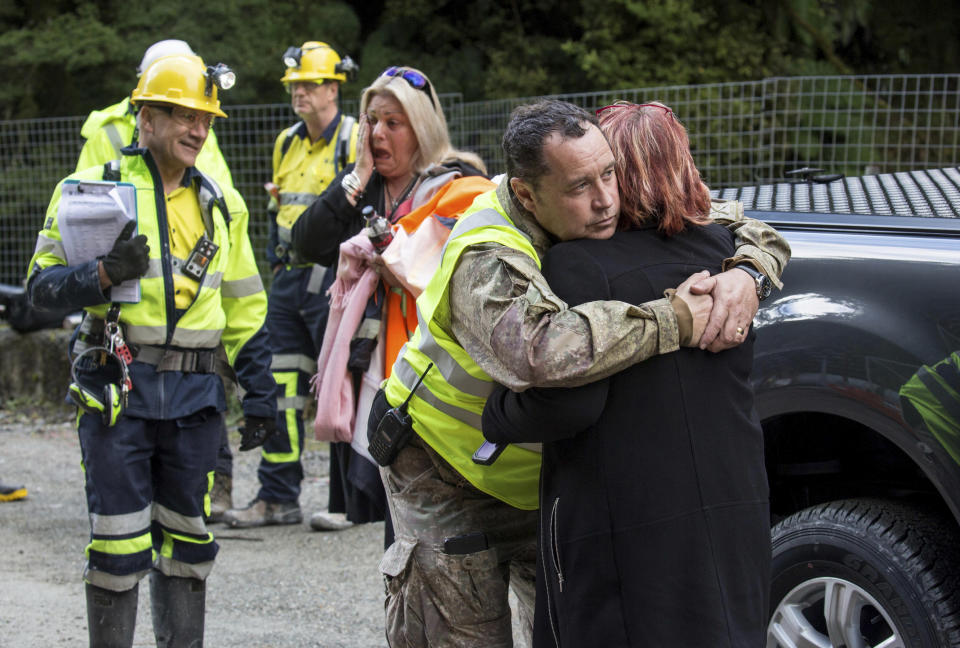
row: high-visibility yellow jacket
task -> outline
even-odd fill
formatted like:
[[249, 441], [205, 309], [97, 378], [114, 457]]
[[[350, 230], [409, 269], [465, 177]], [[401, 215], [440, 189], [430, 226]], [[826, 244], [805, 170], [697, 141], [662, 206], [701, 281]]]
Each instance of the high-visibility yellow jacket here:
[[[241, 196], [232, 186], [222, 187], [194, 168], [187, 169], [183, 183], [196, 190], [207, 235], [218, 247], [203, 276], [192, 303], [185, 309], [176, 309], [174, 275], [182, 275], [179, 262], [170, 254], [170, 237], [163, 186], [152, 158], [146, 149], [128, 149], [120, 163], [120, 181], [135, 185], [138, 233], [146, 235], [149, 248], [149, 270], [139, 279], [140, 301], [122, 304], [119, 315], [128, 343], [176, 349], [213, 350], [222, 342], [241, 386], [245, 389], [244, 412], [249, 415], [271, 417], [276, 413], [275, 384], [269, 370], [270, 354], [265, 324], [267, 301], [248, 236], [248, 212]], [[53, 304], [85, 309], [89, 315], [103, 319], [109, 307], [110, 297], [100, 289], [96, 259], [67, 266], [58, 219], [63, 184], [61, 180], [53, 194], [28, 272], [28, 289], [33, 303], [42, 308]], [[131, 367], [134, 387], [127, 413], [148, 418], [178, 418], [208, 406], [222, 409], [225, 404], [222, 384], [217, 374], [184, 374], [180, 372], [155, 372], [153, 367], [135, 361]], [[95, 167], [70, 175], [69, 180], [102, 180], [104, 169]]]
[[[82, 126], [81, 135], [86, 140], [79, 156], [76, 171], [80, 171], [95, 166], [102, 166], [108, 162], [121, 158], [121, 148], [137, 143], [132, 141], [136, 124], [135, 116], [128, 97], [122, 101], [100, 110], [92, 111]], [[195, 163], [196, 167], [211, 177], [222, 187], [233, 186], [232, 175], [220, 149], [215, 132], [211, 129]]]
[[271, 205], [270, 211], [275, 213], [275, 222], [271, 223], [270, 241], [267, 256], [271, 265], [282, 260], [276, 253], [277, 243], [285, 253], [291, 247], [291, 229], [298, 218], [324, 191], [330, 183], [346, 165], [355, 161], [358, 127], [355, 119], [343, 116], [339, 113], [316, 141], [311, 141], [305, 124], [301, 121], [282, 131], [275, 140], [272, 159], [273, 181], [280, 193], [277, 205]]
[[539, 267], [540, 261], [528, 238], [515, 226], [497, 199], [495, 190], [481, 195], [457, 222], [447, 242], [439, 269], [416, 302], [418, 326], [411, 339], [402, 349], [385, 388], [388, 401], [396, 406], [407, 398], [420, 375], [433, 363], [407, 406], [415, 432], [475, 487], [517, 508], [531, 510], [538, 508], [538, 486], [541, 458], [540, 453], [518, 445], [509, 445], [493, 465], [487, 466], [475, 464], [470, 457], [483, 442], [481, 417], [485, 402], [493, 387], [492, 379], [474, 362], [449, 331], [442, 328], [435, 315], [448, 307], [448, 285], [461, 254], [470, 246], [491, 242], [519, 250], [529, 255]]

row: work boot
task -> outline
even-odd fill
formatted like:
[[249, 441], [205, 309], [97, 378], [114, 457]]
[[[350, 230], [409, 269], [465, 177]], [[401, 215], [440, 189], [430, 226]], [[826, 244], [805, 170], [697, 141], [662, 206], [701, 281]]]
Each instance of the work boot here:
[[296, 502], [278, 503], [269, 502], [259, 499], [254, 499], [246, 508], [229, 510], [224, 513], [222, 520], [230, 527], [239, 528], [255, 527], [271, 525], [281, 525], [298, 524], [302, 522], [302, 515], [300, 507]]
[[138, 584], [129, 590], [117, 592], [85, 583], [87, 609], [89, 646], [99, 648], [129, 648], [133, 645], [138, 599]]
[[19, 500], [26, 498], [28, 493], [26, 487], [19, 484], [15, 486], [0, 482], [0, 502], [7, 502]]
[[344, 513], [333, 513], [326, 511], [322, 511], [313, 514], [310, 518], [309, 525], [314, 531], [338, 531], [352, 527], [354, 523], [347, 520]]
[[199, 579], [168, 576], [154, 569], [150, 575], [151, 607], [153, 625], [157, 648], [203, 648], [205, 606], [205, 581]]
[[206, 522], [211, 523], [222, 522], [224, 514], [229, 510], [233, 508], [232, 495], [232, 476], [215, 471], [213, 484], [210, 493], [210, 515], [206, 518]]

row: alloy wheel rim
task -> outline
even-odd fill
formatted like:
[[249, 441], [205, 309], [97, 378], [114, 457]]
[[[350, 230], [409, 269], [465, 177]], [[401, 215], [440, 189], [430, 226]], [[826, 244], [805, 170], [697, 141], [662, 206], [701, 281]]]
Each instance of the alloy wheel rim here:
[[767, 630], [767, 648], [907, 648], [899, 629], [878, 601], [862, 587], [847, 580], [829, 577], [821, 577], [805, 581], [794, 588], [781, 600], [773, 614]]

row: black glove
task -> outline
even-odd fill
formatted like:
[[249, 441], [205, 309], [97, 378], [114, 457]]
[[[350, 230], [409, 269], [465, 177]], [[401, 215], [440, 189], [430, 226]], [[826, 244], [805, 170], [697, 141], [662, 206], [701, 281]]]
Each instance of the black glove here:
[[262, 446], [267, 439], [277, 431], [275, 419], [271, 418], [266, 418], [254, 416], [245, 416], [244, 422], [244, 426], [239, 429], [241, 436], [241, 443], [238, 450], [245, 451]]
[[132, 220], [123, 229], [110, 252], [101, 260], [105, 272], [113, 285], [117, 285], [127, 280], [139, 277], [147, 271], [149, 264], [149, 247], [146, 242], [148, 238], [142, 234], [130, 239], [136, 224]]

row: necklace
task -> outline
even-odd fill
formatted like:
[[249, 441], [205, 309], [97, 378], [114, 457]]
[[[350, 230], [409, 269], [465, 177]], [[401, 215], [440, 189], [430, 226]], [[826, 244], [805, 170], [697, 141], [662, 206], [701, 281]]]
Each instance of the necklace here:
[[419, 178], [415, 174], [403, 191], [395, 198], [393, 198], [386, 180], [383, 184], [384, 210], [385, 212], [388, 205], [390, 206], [388, 218], [389, 222], [393, 223], [396, 212], [400, 205], [407, 197]]

